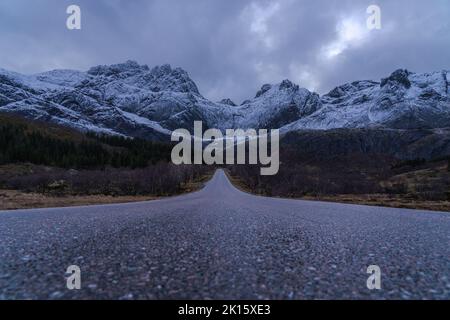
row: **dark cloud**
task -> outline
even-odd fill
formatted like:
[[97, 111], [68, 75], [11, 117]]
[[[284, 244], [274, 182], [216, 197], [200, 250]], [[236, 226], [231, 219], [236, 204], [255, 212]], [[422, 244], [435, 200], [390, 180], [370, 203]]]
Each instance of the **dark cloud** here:
[[[408, 0], [386, 1], [312, 0], [247, 1], [241, 0], [156, 0], [152, 1], [130, 0], [43, 0], [39, 1], [1, 0], [0, 5], [0, 67], [26, 73], [33, 73], [56, 68], [87, 69], [92, 65], [115, 63], [131, 59], [150, 66], [166, 63], [182, 67], [190, 73], [204, 95], [214, 100], [229, 97], [238, 102], [252, 96], [263, 83], [276, 82], [289, 78], [304, 87], [323, 93], [342, 83], [359, 79], [380, 79], [399, 67], [421, 72], [449, 69], [450, 43], [450, 3], [446, 0], [423, 1]], [[82, 31], [70, 31], [65, 28], [66, 9], [69, 4], [78, 4], [82, 10]], [[369, 31], [366, 27], [366, 8], [373, 3], [382, 8], [382, 30]]]

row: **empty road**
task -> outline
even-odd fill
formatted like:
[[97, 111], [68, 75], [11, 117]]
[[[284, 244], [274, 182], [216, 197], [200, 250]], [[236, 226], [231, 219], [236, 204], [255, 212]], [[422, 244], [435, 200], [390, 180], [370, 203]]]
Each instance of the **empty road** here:
[[[246, 194], [233, 187], [222, 171], [218, 171], [200, 192], [156, 201], [128, 204], [0, 212], [0, 299], [273, 299], [450, 299], [450, 213], [444, 213], [329, 203], [266, 198]], [[66, 289], [65, 271], [72, 264], [81, 268], [81, 290]], [[378, 265], [381, 270], [381, 290], [368, 290], [366, 283], [368, 276], [367, 267], [371, 265]]]

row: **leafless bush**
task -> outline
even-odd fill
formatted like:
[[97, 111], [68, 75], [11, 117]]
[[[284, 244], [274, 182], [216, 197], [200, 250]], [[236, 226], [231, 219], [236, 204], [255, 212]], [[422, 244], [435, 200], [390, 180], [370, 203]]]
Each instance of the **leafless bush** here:
[[206, 173], [207, 168], [202, 166], [176, 166], [165, 162], [142, 169], [121, 169], [89, 170], [76, 171], [72, 170], [54, 169], [50, 171], [41, 170], [34, 173], [12, 177], [3, 182], [5, 188], [22, 190], [28, 192], [50, 193], [56, 195], [111, 195], [115, 196], [126, 195], [172, 195], [180, 192], [183, 184], [197, 179], [202, 175]]

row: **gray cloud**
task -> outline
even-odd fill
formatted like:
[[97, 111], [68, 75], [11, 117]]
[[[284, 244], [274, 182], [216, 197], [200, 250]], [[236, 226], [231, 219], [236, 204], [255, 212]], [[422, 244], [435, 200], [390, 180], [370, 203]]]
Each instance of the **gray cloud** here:
[[[57, 68], [86, 69], [93, 65], [115, 63], [131, 59], [150, 66], [167, 63], [184, 68], [189, 72], [205, 96], [214, 100], [229, 97], [239, 102], [252, 96], [263, 83], [273, 83], [289, 78], [303, 87], [323, 93], [345, 82], [361, 79], [378, 80], [398, 68], [407, 68], [412, 71], [421, 72], [449, 69], [450, 43], [450, 3], [446, 0], [423, 1], [407, 0], [390, 1], [386, 0], [314, 0], [247, 1], [243, 0], [156, 0], [152, 1], [130, 0], [43, 0], [39, 1], [3, 0], [0, 4], [0, 67], [24, 73], [33, 73]], [[65, 28], [66, 9], [69, 4], [78, 4], [82, 10], [82, 31], [70, 31]], [[366, 7], [375, 3], [382, 8], [382, 30], [369, 31], [366, 27]]]

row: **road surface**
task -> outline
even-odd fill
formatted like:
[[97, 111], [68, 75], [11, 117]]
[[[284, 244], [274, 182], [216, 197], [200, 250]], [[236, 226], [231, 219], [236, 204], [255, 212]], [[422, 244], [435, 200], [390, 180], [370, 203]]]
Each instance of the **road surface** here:
[[[450, 299], [450, 213], [444, 213], [329, 203], [266, 198], [246, 194], [233, 187], [222, 171], [217, 171], [211, 181], [200, 192], [156, 201], [128, 204], [0, 212], [0, 299], [269, 299], [422, 299]], [[81, 268], [81, 290], [67, 290], [65, 269], [72, 264]], [[367, 285], [367, 267], [375, 264], [381, 268], [381, 290], [368, 290]]]

